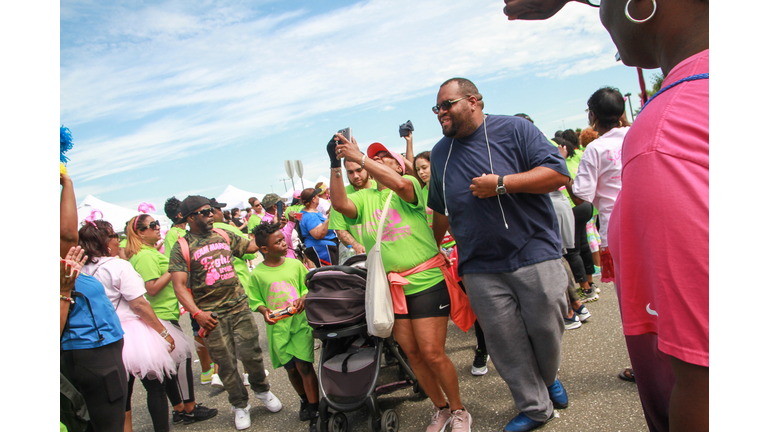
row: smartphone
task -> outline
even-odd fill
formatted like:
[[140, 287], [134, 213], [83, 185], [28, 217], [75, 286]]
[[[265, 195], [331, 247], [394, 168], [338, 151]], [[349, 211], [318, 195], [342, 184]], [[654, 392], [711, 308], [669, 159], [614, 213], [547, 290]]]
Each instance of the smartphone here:
[[346, 128], [338, 131], [338, 133], [341, 133], [347, 140], [351, 142], [352, 140], [351, 126]]
[[278, 222], [285, 216], [284, 213], [284, 203], [282, 200], [277, 202], [277, 210], [276, 214], [278, 218]]

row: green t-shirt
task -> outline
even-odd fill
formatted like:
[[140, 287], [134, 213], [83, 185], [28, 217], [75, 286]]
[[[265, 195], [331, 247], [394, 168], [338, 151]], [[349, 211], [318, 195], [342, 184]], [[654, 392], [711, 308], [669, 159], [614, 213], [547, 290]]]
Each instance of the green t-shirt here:
[[[343, 216], [332, 208], [331, 208], [329, 216], [329, 229], [338, 230], [347, 230], [358, 243], [362, 244], [362, 225], [349, 225]], [[347, 196], [351, 195], [357, 192], [352, 184], [348, 184], [345, 188]], [[376, 181], [371, 179], [371, 189], [376, 189], [377, 185]]]
[[[191, 270], [188, 277], [188, 285], [191, 290], [194, 301], [198, 308], [208, 312], [215, 312], [221, 316], [240, 312], [248, 310], [248, 304], [247, 297], [236, 273], [232, 261], [232, 257], [242, 257], [246, 252], [249, 242], [240, 236], [229, 235], [229, 245], [221, 235], [212, 231], [201, 235], [189, 231], [185, 237], [189, 244], [190, 262]], [[169, 265], [169, 272], [188, 272], [187, 264], [178, 241], [172, 250]]]
[[249, 217], [249, 218], [247, 222], [247, 230], [248, 234], [252, 233], [253, 229], [257, 226], [261, 224], [261, 215], [253, 214]]
[[285, 213], [285, 217], [287, 218], [289, 213], [292, 211], [296, 213], [300, 213], [304, 207], [304, 205], [298, 204], [298, 205], [286, 207], [284, 211]]
[[[157, 279], [168, 271], [168, 258], [153, 247], [145, 245], [139, 251], [131, 257], [129, 261], [133, 267], [141, 276], [145, 283], [152, 280]], [[179, 312], [178, 301], [171, 282], [155, 296], [144, 294], [158, 318], [165, 320], [178, 320], [180, 316]]]
[[[247, 295], [248, 293], [248, 286], [250, 283], [250, 270], [247, 263], [247, 260], [252, 260], [256, 258], [256, 254], [246, 254], [241, 258], [233, 257], [233, 264], [236, 273]], [[232, 233], [234, 233], [229, 235], [238, 235], [244, 238], [245, 240], [250, 242], [250, 238], [236, 227], [222, 222], [214, 222], [213, 227], [222, 229]], [[249, 305], [252, 305], [252, 301], [249, 295]]]
[[[393, 194], [385, 225], [381, 246], [383, 265], [387, 272], [399, 272], [411, 269], [429, 260], [439, 253], [433, 235], [426, 218], [426, 203], [417, 178], [405, 174], [404, 178], [412, 182], [417, 200], [415, 203], [407, 203], [395, 194]], [[350, 225], [362, 224], [362, 244], [370, 251], [375, 244], [379, 220], [387, 198], [391, 190], [364, 189], [348, 197], [356, 206], [358, 215], [356, 219], [345, 218]], [[444, 279], [440, 268], [434, 268], [405, 277], [411, 283], [403, 287], [405, 295], [411, 295], [432, 287]]]
[[[304, 281], [308, 271], [300, 261], [290, 258], [285, 258], [285, 262], [279, 267], [270, 267], [262, 262], [251, 273], [250, 291], [248, 295], [256, 300], [254, 310], [262, 305], [274, 311], [292, 305], [293, 301], [306, 294], [307, 290]], [[274, 368], [278, 368], [291, 360], [294, 356], [308, 362], [314, 362], [314, 342], [311, 330], [308, 324], [305, 310], [300, 313], [278, 321], [275, 325], [266, 325], [270, 357]]]
[[184, 237], [186, 234], [186, 229], [180, 228], [174, 226], [167, 232], [164, 241], [164, 254], [169, 260], [171, 250], [176, 243], [179, 237]]

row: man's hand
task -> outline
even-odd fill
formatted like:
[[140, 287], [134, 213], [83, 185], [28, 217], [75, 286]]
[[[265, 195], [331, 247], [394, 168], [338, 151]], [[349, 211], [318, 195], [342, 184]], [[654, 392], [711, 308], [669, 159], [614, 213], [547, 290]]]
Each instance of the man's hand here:
[[472, 183], [469, 187], [475, 197], [486, 198], [497, 196], [496, 189], [498, 185], [498, 180], [499, 176], [494, 174], [490, 175], [484, 174], [482, 176], [473, 178]]
[[[506, 5], [503, 10], [504, 14], [507, 15], [509, 20], [521, 19], [522, 20], [544, 20], [549, 18], [559, 11], [567, 3], [572, 0], [505, 0]], [[575, 0], [584, 3], [584, 0]]]
[[202, 311], [194, 318], [198, 323], [202, 327], [209, 333], [213, 331], [217, 327], [218, 323], [217, 319], [212, 317], [210, 312]]

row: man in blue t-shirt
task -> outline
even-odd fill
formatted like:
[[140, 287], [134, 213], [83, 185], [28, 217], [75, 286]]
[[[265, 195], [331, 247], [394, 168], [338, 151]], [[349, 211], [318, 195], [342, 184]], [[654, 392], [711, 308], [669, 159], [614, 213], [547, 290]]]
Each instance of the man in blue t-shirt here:
[[485, 333], [489, 352], [498, 372], [508, 385], [520, 413], [505, 428], [510, 431], [528, 431], [554, 418], [553, 408], [567, 408], [568, 397], [557, 376], [564, 323], [562, 318], [567, 312], [566, 293], [567, 277], [560, 260], [560, 237], [556, 215], [548, 193], [566, 184], [570, 177], [565, 162], [557, 150], [533, 124], [521, 118], [508, 116], [486, 116], [483, 112], [482, 96], [471, 81], [461, 78], [454, 78], [441, 85], [434, 109], [445, 135], [432, 150], [428, 206], [434, 210], [433, 229], [438, 246], [449, 226], [458, 246], [458, 273], [462, 277], [472, 306]]

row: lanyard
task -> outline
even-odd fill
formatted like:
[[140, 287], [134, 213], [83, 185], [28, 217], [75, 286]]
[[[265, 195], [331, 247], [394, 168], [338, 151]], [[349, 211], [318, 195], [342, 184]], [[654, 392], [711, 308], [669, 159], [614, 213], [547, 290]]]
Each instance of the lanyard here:
[[643, 109], [655, 98], [667, 90], [684, 82], [697, 80], [704, 79], [709, 79], [709, 73], [704, 73], [702, 74], [698, 74], [686, 77], [679, 80], [661, 89], [652, 96], [641, 108], [636, 117], [639, 116]]

